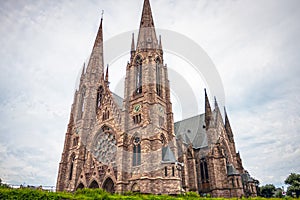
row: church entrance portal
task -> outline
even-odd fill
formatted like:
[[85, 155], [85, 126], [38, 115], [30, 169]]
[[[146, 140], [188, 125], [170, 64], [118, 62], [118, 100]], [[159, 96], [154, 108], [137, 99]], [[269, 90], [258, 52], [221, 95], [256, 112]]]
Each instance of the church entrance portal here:
[[98, 188], [99, 188], [99, 187], [98, 183], [94, 180], [90, 185], [89, 188], [94, 188], [92, 189]]
[[103, 189], [110, 193], [114, 193], [115, 191], [114, 187], [114, 183], [111, 178], [107, 178], [104, 182], [103, 185]]
[[84, 187], [83, 183], [81, 183], [77, 186], [76, 190], [81, 189], [85, 188]]

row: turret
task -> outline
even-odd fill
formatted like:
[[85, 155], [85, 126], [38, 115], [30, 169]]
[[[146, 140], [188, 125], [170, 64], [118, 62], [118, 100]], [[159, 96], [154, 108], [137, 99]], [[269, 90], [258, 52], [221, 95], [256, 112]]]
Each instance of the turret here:
[[225, 106], [224, 108], [225, 118], [225, 129], [227, 134], [230, 141], [230, 142], [234, 142], [233, 138], [233, 134], [230, 124], [226, 110]]
[[205, 123], [206, 129], [207, 131], [211, 122], [212, 117], [212, 113], [210, 105], [208, 96], [207, 95], [206, 88], [205, 91]]
[[107, 85], [108, 87], [109, 85], [109, 65], [107, 64], [106, 72], [105, 77], [105, 82]]
[[161, 39], [161, 35], [159, 35], [159, 44], [158, 49], [162, 50], [162, 44]]
[[214, 122], [216, 127], [221, 126], [223, 126], [223, 122], [222, 115], [220, 111], [216, 97], [214, 97], [215, 106], [214, 111], [215, 113], [214, 118]]
[[134, 37], [134, 33], [132, 33], [132, 39], [131, 48], [131, 52], [134, 53], [135, 51], [135, 44]]

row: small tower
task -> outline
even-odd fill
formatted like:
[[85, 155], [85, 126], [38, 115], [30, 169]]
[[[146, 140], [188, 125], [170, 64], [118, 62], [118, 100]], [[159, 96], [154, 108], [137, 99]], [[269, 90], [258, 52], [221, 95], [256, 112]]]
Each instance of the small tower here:
[[212, 113], [210, 105], [209, 100], [206, 89], [205, 90], [205, 126], [207, 131], [209, 127], [212, 119]]

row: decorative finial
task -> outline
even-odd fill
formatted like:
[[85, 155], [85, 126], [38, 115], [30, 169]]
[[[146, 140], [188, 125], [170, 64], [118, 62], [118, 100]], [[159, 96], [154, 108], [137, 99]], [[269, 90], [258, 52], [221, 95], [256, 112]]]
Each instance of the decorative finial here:
[[134, 37], [134, 33], [132, 33], [132, 41], [131, 48], [131, 52], [135, 52], [135, 44]]
[[162, 49], [162, 44], [161, 39], [161, 35], [159, 35], [159, 49], [163, 50]]
[[109, 64], [107, 64], [106, 73], [105, 77], [105, 81], [109, 83], [108, 80], [109, 76], [108, 72], [109, 68]]
[[218, 104], [216, 96], [214, 96], [215, 106], [215, 108], [218, 107]]

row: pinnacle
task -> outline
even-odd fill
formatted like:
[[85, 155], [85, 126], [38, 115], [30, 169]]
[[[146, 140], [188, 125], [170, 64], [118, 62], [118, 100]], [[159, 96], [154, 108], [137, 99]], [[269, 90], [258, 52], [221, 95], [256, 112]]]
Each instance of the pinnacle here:
[[105, 79], [105, 81], [108, 82], [109, 74], [109, 65], [107, 65]]
[[135, 44], [134, 37], [134, 33], [132, 33], [132, 41], [131, 48], [131, 52], [134, 52], [135, 50]]

